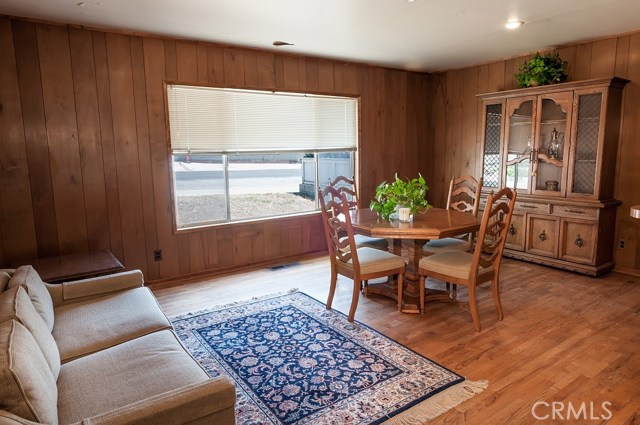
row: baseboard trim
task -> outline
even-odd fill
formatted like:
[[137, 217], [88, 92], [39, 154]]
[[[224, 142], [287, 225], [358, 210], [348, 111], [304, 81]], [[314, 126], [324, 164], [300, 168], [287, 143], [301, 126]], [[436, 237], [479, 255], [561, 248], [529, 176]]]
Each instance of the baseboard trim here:
[[323, 250], [321, 251], [316, 251], [300, 255], [295, 255], [277, 258], [244, 265], [237, 265], [224, 267], [186, 274], [145, 282], [145, 285], [155, 289], [166, 288], [175, 286], [179, 286], [192, 281], [201, 280], [202, 278], [217, 277], [269, 267], [280, 265], [296, 261], [301, 261], [326, 256], [328, 251]]

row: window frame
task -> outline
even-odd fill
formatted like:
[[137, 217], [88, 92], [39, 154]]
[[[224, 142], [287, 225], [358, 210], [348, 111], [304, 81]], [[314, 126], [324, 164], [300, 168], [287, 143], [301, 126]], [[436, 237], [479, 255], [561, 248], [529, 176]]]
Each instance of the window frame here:
[[[321, 214], [319, 200], [316, 193], [314, 197], [315, 209], [311, 211], [299, 212], [269, 216], [233, 220], [229, 219], [206, 222], [185, 226], [178, 226], [177, 197], [176, 193], [174, 164], [173, 157], [174, 153], [171, 144], [171, 136], [168, 95], [168, 86], [176, 85], [236, 90], [245, 90], [275, 93], [284, 91], [273, 88], [266, 88], [243, 86], [230, 86], [226, 85], [188, 82], [176, 80], [163, 80], [164, 110], [165, 114], [166, 156], [168, 163], [171, 208], [174, 234], [190, 233], [204, 230], [210, 228], [274, 221]], [[360, 94], [336, 93], [291, 89], [286, 89], [285, 93], [303, 94], [349, 98], [356, 100], [356, 147], [352, 150], [296, 150], [295, 153], [314, 153], [316, 184], [319, 188], [318, 175], [318, 153], [351, 152], [351, 165], [354, 175], [345, 177], [355, 177], [356, 189], [360, 194], [359, 182], [360, 178], [360, 154], [362, 135], [362, 98]], [[219, 153], [211, 152], [223, 156], [225, 183], [225, 196], [227, 200], [227, 209], [229, 209], [228, 159], [229, 153]], [[262, 151], [250, 152], [272, 154], [275, 152]], [[193, 155], [208, 154], [204, 152], [199, 152]], [[249, 152], [241, 152], [247, 155]]]

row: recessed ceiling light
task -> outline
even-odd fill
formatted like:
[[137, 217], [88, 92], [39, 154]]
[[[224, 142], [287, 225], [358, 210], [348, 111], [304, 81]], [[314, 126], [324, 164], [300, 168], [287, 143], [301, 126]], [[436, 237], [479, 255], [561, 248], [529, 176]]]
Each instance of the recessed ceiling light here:
[[416, 1], [414, 0], [406, 0], [409, 2], [407, 3], [412, 3]]
[[524, 24], [524, 21], [514, 20], [506, 23], [505, 26], [508, 29], [514, 29], [518, 28]]

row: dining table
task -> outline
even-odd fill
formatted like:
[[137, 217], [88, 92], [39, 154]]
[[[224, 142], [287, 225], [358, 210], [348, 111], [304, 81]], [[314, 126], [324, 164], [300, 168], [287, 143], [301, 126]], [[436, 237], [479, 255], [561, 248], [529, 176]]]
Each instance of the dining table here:
[[[354, 232], [371, 237], [388, 239], [392, 241], [387, 249], [392, 253], [401, 256], [405, 259], [406, 267], [404, 277], [406, 288], [403, 292], [403, 300], [401, 300], [401, 311], [407, 313], [421, 313], [421, 307], [418, 302], [419, 296], [419, 262], [423, 255], [423, 245], [430, 240], [439, 239], [467, 234], [480, 230], [480, 221], [471, 213], [438, 208], [429, 208], [427, 211], [415, 214], [410, 221], [406, 222], [393, 219], [382, 219], [376, 212], [369, 209], [357, 209], [350, 212], [351, 222]], [[384, 283], [368, 284], [366, 288], [366, 294], [378, 294], [397, 300], [397, 280], [391, 279]], [[429, 291], [427, 300], [449, 300], [449, 293], [444, 291]]]

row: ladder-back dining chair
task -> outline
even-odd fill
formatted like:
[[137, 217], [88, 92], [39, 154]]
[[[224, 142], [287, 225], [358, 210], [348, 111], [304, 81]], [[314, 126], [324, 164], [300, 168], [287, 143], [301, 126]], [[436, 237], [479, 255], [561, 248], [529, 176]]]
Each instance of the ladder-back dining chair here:
[[504, 247], [516, 199], [516, 192], [509, 188], [504, 188], [497, 193], [489, 195], [482, 219], [474, 252], [470, 253], [462, 250], [451, 250], [424, 257], [419, 261], [420, 289], [420, 302], [424, 312], [425, 287], [425, 278], [429, 277], [452, 284], [460, 284], [468, 287], [470, 309], [475, 328], [479, 332], [481, 328], [476, 298], [476, 287], [483, 282], [491, 281], [492, 296], [499, 320], [503, 320], [503, 314], [499, 291], [499, 271]]
[[[446, 208], [447, 209], [470, 213], [477, 217], [479, 206], [481, 190], [483, 183], [483, 179], [476, 180], [473, 176], [466, 175], [459, 177], [453, 177], [450, 182]], [[428, 255], [451, 250], [470, 251], [473, 246], [473, 232], [469, 234], [429, 241], [423, 247], [423, 254]]]
[[[329, 181], [329, 186], [336, 188], [339, 193], [346, 193], [348, 204], [350, 209], [357, 209], [358, 196], [355, 178], [354, 176], [350, 179], [344, 176], [338, 176], [334, 179]], [[367, 247], [384, 250], [387, 250], [388, 246], [388, 241], [383, 238], [376, 238], [365, 236], [366, 235], [354, 234], [356, 247]]]
[[353, 229], [351, 223], [349, 206], [346, 194], [340, 193], [332, 185], [318, 191], [329, 254], [331, 269], [331, 277], [329, 293], [327, 303], [327, 309], [331, 309], [332, 303], [335, 293], [338, 273], [353, 280], [353, 291], [352, 300], [348, 316], [348, 321], [353, 321], [358, 303], [361, 286], [370, 279], [397, 275], [398, 287], [402, 289], [405, 266], [404, 259], [388, 252], [368, 247], [356, 247]]

